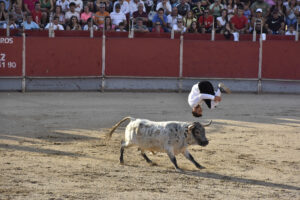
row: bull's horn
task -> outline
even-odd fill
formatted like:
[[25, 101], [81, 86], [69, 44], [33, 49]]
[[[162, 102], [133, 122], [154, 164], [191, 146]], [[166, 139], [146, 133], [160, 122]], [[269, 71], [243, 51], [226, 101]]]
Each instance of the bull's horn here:
[[211, 121], [207, 124], [204, 124], [201, 126], [205, 127], [210, 126], [212, 122], [212, 120], [209, 120]]

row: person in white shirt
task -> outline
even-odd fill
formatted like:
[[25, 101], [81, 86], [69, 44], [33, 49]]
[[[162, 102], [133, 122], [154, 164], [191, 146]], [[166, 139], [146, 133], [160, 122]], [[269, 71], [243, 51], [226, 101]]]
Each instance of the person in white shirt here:
[[69, 4], [70, 9], [65, 15], [65, 19], [68, 21], [65, 23], [68, 23], [72, 16], [76, 16], [78, 20], [79, 19], [80, 21], [80, 16], [78, 12], [75, 11], [76, 7], [76, 4], [72, 2], [72, 3]]
[[66, 13], [69, 9], [69, 4], [70, 4], [69, 0], [57, 0], [56, 2], [56, 6], [61, 6], [63, 12]]
[[97, 32], [98, 28], [95, 24], [92, 24], [92, 18], [90, 18], [87, 20], [87, 23], [88, 24], [84, 25], [83, 30], [88, 31], [86, 30], [91, 30], [91, 28], [92, 26], [95, 32], [96, 30]]
[[115, 10], [117, 11], [110, 13], [110, 15], [112, 22], [113, 25], [118, 26], [120, 22], [123, 22], [126, 27], [126, 25], [127, 23], [125, 14], [120, 11], [121, 7], [120, 4], [116, 4], [115, 6]]
[[56, 16], [55, 15], [52, 22], [47, 24], [45, 28], [45, 29], [49, 29], [52, 25], [53, 30], [64, 30], [64, 27], [60, 24], [59, 23], [59, 18]]
[[129, 5], [129, 3], [125, 0], [118, 0], [114, 2], [113, 11], [114, 12], [116, 12], [116, 5], [119, 4], [120, 6], [120, 11], [126, 15], [127, 14], [130, 12]]
[[83, 9], [83, 1], [81, 0], [69, 0], [71, 4], [72, 2], [75, 3], [76, 6], [75, 11], [79, 13], [80, 14]]
[[193, 86], [190, 93], [189, 94], [188, 98], [188, 102], [190, 106], [192, 109], [192, 113], [194, 117], [201, 117], [202, 115], [202, 109], [201, 105], [204, 101], [206, 103], [209, 109], [213, 109], [214, 108], [218, 105], [221, 100], [221, 92], [227, 93], [231, 92], [229, 88], [226, 87], [223, 83], [219, 83], [218, 86], [218, 90], [214, 92], [214, 89], [212, 85], [209, 81], [201, 81]]

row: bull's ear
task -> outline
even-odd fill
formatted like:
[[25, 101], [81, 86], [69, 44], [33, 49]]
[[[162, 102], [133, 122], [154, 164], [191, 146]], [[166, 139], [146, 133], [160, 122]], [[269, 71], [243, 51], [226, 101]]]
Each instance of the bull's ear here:
[[188, 126], [188, 133], [191, 134], [193, 129], [194, 129], [195, 125], [193, 124], [192, 124]]

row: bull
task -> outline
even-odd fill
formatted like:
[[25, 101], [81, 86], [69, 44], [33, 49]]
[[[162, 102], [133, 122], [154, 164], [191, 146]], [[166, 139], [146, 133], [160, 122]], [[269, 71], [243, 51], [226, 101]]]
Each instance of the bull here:
[[197, 162], [189, 152], [187, 148], [191, 145], [195, 145], [206, 146], [209, 142], [206, 137], [205, 132], [205, 127], [210, 125], [211, 123], [204, 125], [198, 122], [188, 123], [190, 122], [165, 121], [167, 122], [156, 122], [144, 119], [137, 119], [130, 117], [125, 117], [111, 128], [110, 132], [106, 136], [109, 141], [114, 131], [125, 121], [130, 120], [129, 124], [126, 126], [125, 133], [125, 142], [123, 139], [121, 143], [120, 156], [120, 163], [123, 164], [124, 162], [123, 156], [124, 152], [124, 149], [133, 146], [137, 146], [141, 150], [141, 154], [146, 161], [150, 164], [154, 164], [148, 157], [144, 151], [159, 152], [165, 152], [169, 157], [171, 161], [174, 165], [176, 171], [183, 171], [178, 167], [175, 155], [181, 153], [189, 160], [199, 169], [205, 168]]

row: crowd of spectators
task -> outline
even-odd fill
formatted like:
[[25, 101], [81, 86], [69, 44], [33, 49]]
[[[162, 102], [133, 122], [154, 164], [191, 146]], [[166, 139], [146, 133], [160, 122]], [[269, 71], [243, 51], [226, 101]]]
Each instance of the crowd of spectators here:
[[300, 0], [0, 0], [0, 28], [6, 29], [8, 25], [10, 29], [22, 28], [27, 30], [36, 29], [40, 30], [52, 28], [55, 30], [90, 30], [92, 27], [94, 30], [119, 31], [124, 32], [132, 28], [137, 32], [161, 32], [200, 33], [209, 33], [213, 30], [226, 36], [228, 36], [235, 32], [240, 34], [253, 32], [270, 34], [289, 35], [294, 35], [300, 22]]

